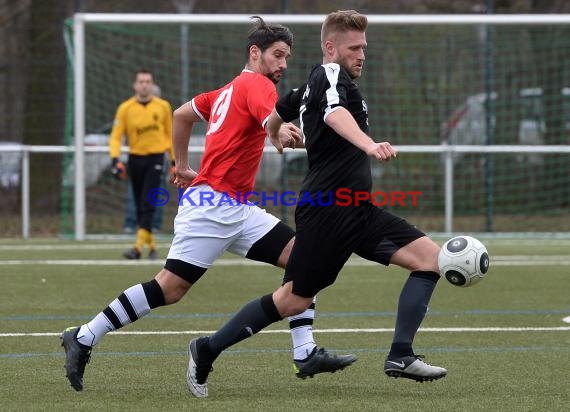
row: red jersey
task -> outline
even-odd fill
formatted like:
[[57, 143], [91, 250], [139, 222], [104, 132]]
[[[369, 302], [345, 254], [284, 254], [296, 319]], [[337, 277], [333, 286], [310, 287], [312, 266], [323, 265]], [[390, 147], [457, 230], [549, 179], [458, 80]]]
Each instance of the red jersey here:
[[203, 120], [208, 122], [205, 143], [205, 150], [198, 175], [193, 181], [192, 186], [206, 183], [217, 191], [226, 193], [235, 199], [237, 191], [243, 196], [246, 192], [253, 190], [256, 174], [260, 165], [266, 137], [265, 125], [278, 97], [274, 83], [266, 76], [244, 69], [240, 75], [222, 88], [195, 96], [191, 102], [193, 109]]

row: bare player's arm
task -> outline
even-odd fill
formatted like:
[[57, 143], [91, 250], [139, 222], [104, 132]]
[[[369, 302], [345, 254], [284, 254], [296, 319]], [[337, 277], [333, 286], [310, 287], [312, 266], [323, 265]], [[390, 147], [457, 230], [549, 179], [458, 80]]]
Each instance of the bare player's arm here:
[[192, 170], [189, 166], [188, 148], [191, 134], [194, 123], [201, 121], [200, 117], [196, 114], [190, 101], [183, 105], [174, 111], [173, 118], [173, 124], [172, 141], [176, 167], [172, 182], [180, 188], [185, 188], [189, 186], [197, 175], [196, 171]]
[[369, 156], [374, 157], [376, 160], [386, 162], [397, 156], [396, 150], [387, 142], [376, 143], [369, 136], [360, 129], [354, 118], [348, 110], [343, 107], [339, 107], [325, 118], [325, 123], [330, 127], [338, 134], [363, 151]]
[[299, 128], [291, 123], [284, 123], [283, 121], [275, 109], [274, 108], [268, 119], [266, 126], [267, 133], [271, 142], [280, 154], [282, 154], [285, 147], [293, 148], [300, 148], [304, 147], [302, 132]]

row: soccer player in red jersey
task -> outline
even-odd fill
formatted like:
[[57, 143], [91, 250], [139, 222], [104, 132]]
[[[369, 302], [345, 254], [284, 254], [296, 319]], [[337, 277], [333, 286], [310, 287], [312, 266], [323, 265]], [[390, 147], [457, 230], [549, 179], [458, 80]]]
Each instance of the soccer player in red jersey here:
[[[62, 339], [66, 354], [66, 375], [72, 387], [78, 391], [83, 390], [83, 375], [93, 347], [109, 332], [123, 327], [145, 316], [153, 309], [178, 302], [200, 278], [220, 255], [228, 251], [253, 260], [269, 263], [284, 268], [287, 263], [294, 241], [294, 230], [259, 207], [240, 201], [240, 195], [253, 189], [256, 173], [260, 164], [267, 134], [265, 125], [278, 99], [275, 84], [279, 82], [286, 68], [294, 37], [289, 29], [280, 25], [269, 25], [257, 16], [257, 22], [249, 34], [246, 52], [247, 62], [242, 72], [228, 84], [216, 90], [198, 95], [175, 111], [173, 125], [173, 145], [176, 167], [173, 183], [186, 190], [179, 201], [179, 210], [174, 222], [174, 238], [164, 267], [151, 281], [129, 287], [89, 322], [79, 327], [70, 327], [63, 332]], [[333, 372], [352, 364], [357, 358], [353, 355], [336, 355], [316, 346], [312, 332], [314, 300], [306, 311], [289, 319], [294, 349], [293, 355], [296, 375], [302, 378], [324, 372]], [[201, 121], [207, 122], [205, 150], [199, 173], [190, 168], [188, 162], [188, 146], [193, 124]], [[280, 144], [289, 148], [302, 138], [299, 129], [291, 124], [283, 124], [279, 133]], [[207, 389], [195, 388], [188, 377], [189, 389], [197, 396], [207, 396]], [[191, 355], [187, 376], [195, 373]], [[245, 329], [239, 333], [252, 333]]]

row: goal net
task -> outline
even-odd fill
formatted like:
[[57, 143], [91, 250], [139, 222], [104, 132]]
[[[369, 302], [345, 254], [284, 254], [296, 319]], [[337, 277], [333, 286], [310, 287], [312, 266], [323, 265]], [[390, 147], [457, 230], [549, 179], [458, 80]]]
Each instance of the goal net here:
[[[570, 152], [529, 151], [528, 146], [570, 145], [570, 20], [564, 15], [554, 22], [535, 15], [517, 23], [516, 16], [477, 16], [477, 25], [467, 16], [431, 16], [369, 16], [365, 68], [358, 82], [367, 103], [372, 137], [378, 141], [386, 140], [397, 146], [436, 145], [511, 145], [512, 153], [453, 153], [453, 230], [465, 232], [570, 232]], [[163, 96], [176, 108], [200, 92], [220, 87], [238, 74], [245, 64], [245, 39], [249, 25], [249, 16], [209, 15], [78, 15], [84, 27], [83, 43], [70, 48], [70, 63], [77, 52], [84, 54], [84, 99], [74, 102], [83, 113], [86, 150], [85, 156], [85, 234], [120, 233], [123, 229], [127, 190], [126, 184], [112, 180], [106, 146], [111, 121], [118, 104], [132, 95], [133, 72], [142, 67], [151, 69]], [[373, 165], [374, 191], [382, 192], [377, 201], [429, 232], [445, 231], [446, 173], [443, 153], [410, 150], [387, 165]], [[269, 21], [289, 25], [296, 38], [285, 79], [277, 86], [280, 93], [303, 83], [313, 65], [321, 62], [320, 27], [323, 16], [263, 16]], [[281, 193], [298, 191], [307, 166], [305, 153], [292, 151], [281, 157], [268, 151], [258, 174], [256, 190]], [[73, 154], [69, 154], [63, 167], [62, 232], [72, 233], [77, 222], [74, 218], [75, 196]], [[177, 192], [170, 187], [171, 200], [163, 208], [163, 232], [170, 233], [177, 204]], [[278, 200], [265, 202], [268, 210], [293, 224], [293, 209]], [[204, 131], [203, 125], [193, 130], [191, 166], [197, 168]], [[68, 125], [73, 124], [74, 109], [68, 108]], [[74, 26], [71, 20], [66, 26], [71, 40]], [[74, 134], [69, 132], [67, 144], [74, 144]], [[77, 70], [70, 67], [70, 86]], [[517, 154], [518, 146], [528, 149]]]

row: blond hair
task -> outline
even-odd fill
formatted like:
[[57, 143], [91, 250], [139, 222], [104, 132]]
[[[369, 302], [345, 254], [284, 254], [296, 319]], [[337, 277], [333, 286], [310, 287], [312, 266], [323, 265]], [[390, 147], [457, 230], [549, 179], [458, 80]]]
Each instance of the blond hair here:
[[323, 46], [326, 40], [330, 40], [332, 36], [339, 32], [356, 31], [365, 32], [368, 25], [368, 20], [366, 16], [354, 10], [341, 10], [328, 14], [322, 26], [321, 33], [321, 42]]

